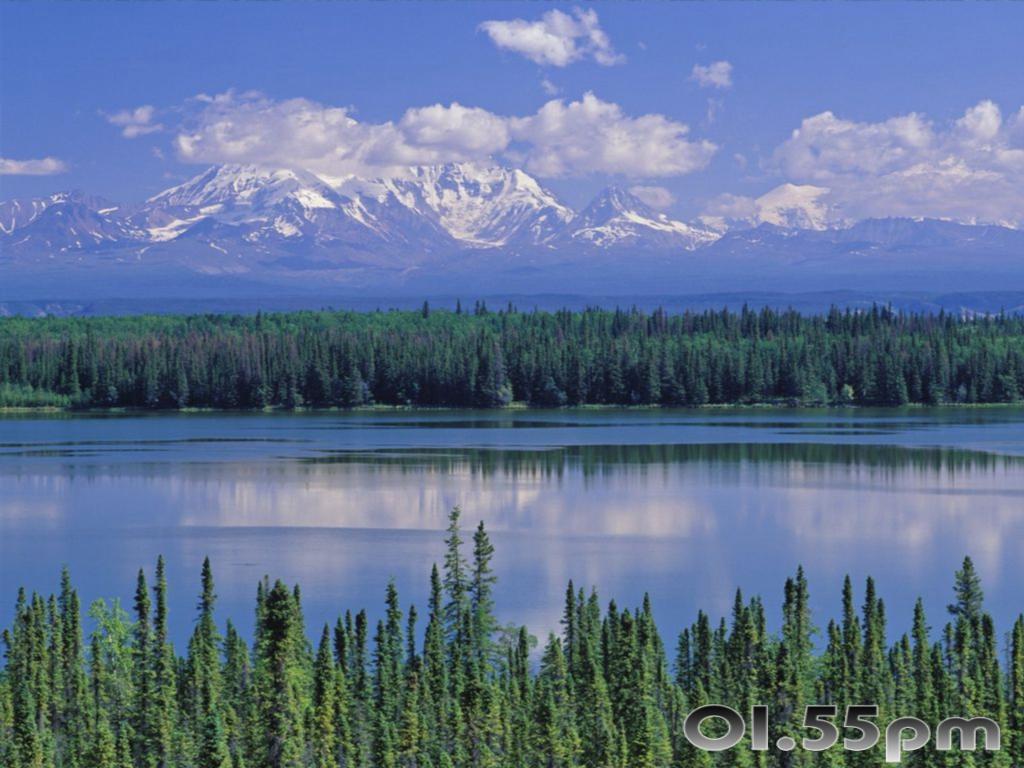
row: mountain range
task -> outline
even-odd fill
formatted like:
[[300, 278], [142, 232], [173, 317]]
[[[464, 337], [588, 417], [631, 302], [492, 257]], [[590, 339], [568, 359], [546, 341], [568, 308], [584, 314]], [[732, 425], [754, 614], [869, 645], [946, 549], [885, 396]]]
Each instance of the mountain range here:
[[935, 220], [874, 219], [830, 227], [819, 201], [799, 188], [783, 189], [764, 201], [760, 226], [679, 221], [655, 210], [625, 189], [608, 187], [583, 209], [575, 212], [523, 170], [459, 163], [413, 168], [396, 178], [326, 180], [304, 169], [230, 165], [214, 167], [139, 204], [123, 205], [78, 192], [0, 202], [0, 299], [159, 296], [362, 293], [381, 295], [510, 291], [536, 293], [575, 291], [608, 294], [764, 290], [782, 291], [854, 289], [991, 290], [1024, 287], [1024, 231]]
[[333, 186], [308, 171], [297, 169], [269, 169], [248, 165], [219, 165], [138, 205], [121, 206], [79, 193], [62, 193], [46, 198], [0, 202], [0, 222], [7, 256], [37, 258], [118, 248], [139, 249], [157, 244], [201, 242], [246, 250], [245, 256], [257, 261], [279, 249], [318, 252], [338, 251], [374, 263], [396, 248], [417, 247], [415, 257], [473, 249], [588, 246], [601, 247], [631, 246], [691, 249], [717, 239], [715, 232], [676, 221], [654, 211], [629, 192], [616, 188], [606, 189], [578, 215], [522, 170], [461, 164], [411, 168], [408, 177], [383, 179], [348, 178]]

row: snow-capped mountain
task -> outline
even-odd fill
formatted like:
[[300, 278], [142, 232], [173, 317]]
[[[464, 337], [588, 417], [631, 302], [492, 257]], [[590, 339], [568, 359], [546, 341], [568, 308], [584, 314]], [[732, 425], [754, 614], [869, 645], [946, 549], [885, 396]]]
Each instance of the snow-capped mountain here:
[[220, 208], [257, 210], [289, 200], [293, 200], [308, 209], [336, 208], [336, 193], [316, 175], [305, 171], [288, 169], [267, 169], [252, 165], [224, 165], [214, 167], [184, 183], [166, 190], [148, 200], [151, 205], [166, 205], [172, 207]]
[[[445, 165], [414, 167], [400, 177], [381, 179], [347, 178], [334, 186], [307, 170], [238, 165], [215, 166], [189, 180], [155, 195], [138, 207], [120, 207], [76, 195], [56, 195], [52, 198], [5, 203], [0, 213], [6, 249], [22, 250], [25, 243], [59, 250], [90, 249], [99, 244], [152, 245], [202, 240], [227, 253], [246, 248], [329, 249], [350, 247], [364, 254], [401, 247], [436, 254], [482, 249], [642, 248], [689, 250], [712, 241], [717, 236], [709, 230], [669, 219], [627, 192], [613, 188], [604, 191], [578, 216], [523, 170], [462, 163]], [[54, 229], [45, 237], [30, 231], [52, 206], [75, 206], [76, 231], [60, 236]], [[9, 240], [17, 232], [30, 239]]]
[[93, 284], [95, 292], [142, 295], [170, 289], [191, 291], [199, 279], [231, 295], [243, 281], [256, 293], [286, 285], [295, 290], [445, 291], [566, 291], [622, 292], [729, 289], [748, 283], [758, 290], [914, 284], [976, 290], [1024, 283], [1024, 231], [935, 220], [879, 219], [837, 224], [823, 188], [783, 185], [759, 198], [738, 200], [735, 219], [704, 224], [675, 221], [621, 188], [607, 188], [577, 214], [522, 170], [461, 163], [410, 168], [395, 178], [328, 180], [303, 169], [232, 165], [216, 166], [137, 205], [118, 205], [77, 192], [0, 203], [0, 294], [74, 297]]
[[567, 234], [571, 241], [599, 247], [630, 246], [661, 248], [678, 248], [691, 250], [718, 240], [718, 234], [708, 229], [673, 220], [655, 211], [630, 192], [616, 187], [609, 187], [599, 194], [580, 214], [573, 223], [573, 228]]
[[849, 224], [829, 200], [830, 189], [813, 185], [800, 185], [784, 183], [755, 198], [722, 195], [711, 208], [717, 209], [717, 214], [701, 217], [705, 224], [718, 232], [751, 228], [767, 225], [793, 231], [802, 230], [821, 231], [840, 228]]
[[129, 223], [119, 207], [107, 201], [78, 192], [63, 192], [44, 198], [0, 202], [0, 243], [7, 249], [19, 249], [43, 256], [67, 250], [79, 251], [110, 247], [138, 240], [145, 235]]
[[52, 195], [47, 198], [41, 198], [22, 200], [13, 200], [0, 202], [0, 233], [11, 234], [16, 229], [24, 227], [31, 223], [51, 205], [65, 197], [66, 193]]
[[[516, 244], [537, 245], [553, 238], [571, 219], [573, 213], [523, 171], [477, 166], [469, 163], [410, 168], [406, 177], [383, 179], [348, 178], [334, 188], [310, 172], [290, 169], [265, 169], [254, 166], [218, 166], [147, 201], [150, 209], [180, 208], [188, 217], [177, 220], [183, 225], [208, 216], [222, 223], [241, 225], [259, 223], [282, 237], [310, 236], [324, 241], [355, 232], [387, 242], [408, 243], [432, 238], [449, 247], [494, 247]], [[166, 240], [170, 231], [165, 223], [153, 235]]]
[[182, 184], [167, 190], [149, 199], [140, 214], [157, 225], [147, 228], [151, 237], [159, 242], [175, 239], [201, 221], [212, 221], [237, 228], [235, 234], [250, 242], [296, 238], [310, 238], [315, 241], [364, 237], [372, 238], [379, 228], [360, 201], [344, 197], [320, 178], [307, 171], [292, 169], [271, 169], [250, 165], [225, 165], [214, 167]]
[[453, 239], [469, 247], [491, 247], [544, 244], [555, 238], [573, 218], [573, 213], [533, 178], [521, 170], [493, 167], [482, 167], [468, 162], [444, 165], [411, 168], [407, 177], [367, 181], [352, 179], [342, 184], [341, 190], [356, 199], [369, 198], [384, 206], [392, 199], [412, 212], [433, 222]]
[[117, 206], [102, 199], [87, 195], [79, 191], [56, 193], [47, 197], [21, 200], [0, 201], [0, 233], [11, 234], [17, 229], [23, 228], [34, 222], [48, 210], [52, 208], [60, 209], [63, 207], [80, 206], [104, 215], [114, 214], [119, 210]]
[[757, 221], [788, 229], [819, 230], [828, 229], [837, 220], [834, 211], [823, 199], [828, 193], [828, 189], [811, 185], [798, 185], [787, 183], [774, 188], [756, 199]]

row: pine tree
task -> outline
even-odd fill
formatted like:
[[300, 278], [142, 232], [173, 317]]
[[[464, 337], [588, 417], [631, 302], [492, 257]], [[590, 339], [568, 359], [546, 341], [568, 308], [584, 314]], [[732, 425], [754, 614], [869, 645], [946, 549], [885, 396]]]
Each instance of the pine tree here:
[[197, 742], [197, 763], [200, 768], [222, 768], [229, 757], [229, 753], [221, 706], [222, 690], [222, 678], [219, 655], [220, 641], [214, 618], [214, 609], [216, 598], [210, 559], [204, 558], [201, 577], [202, 589], [199, 606], [199, 618], [190, 644], [188, 665], [189, 675], [188, 683], [192, 710], [189, 714], [199, 735]]
[[43, 738], [38, 729], [37, 700], [31, 681], [31, 630], [33, 619], [32, 610], [27, 601], [23, 588], [18, 594], [15, 610], [13, 637], [9, 635], [5, 637], [8, 648], [5, 678], [9, 681], [12, 693], [11, 732], [11, 745], [8, 751], [13, 755], [15, 768], [44, 768]]
[[164, 560], [161, 555], [157, 561], [155, 574], [156, 582], [154, 589], [155, 603], [154, 609], [152, 663], [153, 671], [153, 690], [152, 721], [154, 725], [150, 747], [151, 758], [158, 768], [170, 768], [173, 764], [174, 740], [177, 714], [176, 703], [177, 676], [173, 650], [169, 641], [167, 594], [167, 585]]
[[[801, 736], [799, 731], [806, 705], [811, 702], [812, 661], [811, 657], [813, 628], [811, 624], [808, 588], [803, 569], [799, 568], [795, 578], [787, 579], [783, 609], [783, 624], [777, 671], [778, 686], [773, 720], [778, 724], [778, 733], [794, 739], [798, 743]], [[781, 758], [784, 765], [800, 766], [808, 763], [809, 753], [799, 750], [787, 753]]]
[[483, 669], [489, 667], [492, 660], [492, 637], [498, 624], [494, 616], [493, 588], [496, 581], [491, 565], [494, 550], [481, 520], [474, 534], [472, 578], [469, 589], [470, 607], [473, 618], [473, 634], [475, 645], [476, 662]]
[[117, 748], [114, 734], [106, 717], [101, 716], [93, 731], [88, 760], [90, 766], [117, 766]]
[[429, 613], [424, 642], [423, 659], [423, 674], [424, 680], [423, 705], [428, 737], [428, 751], [435, 763], [440, 760], [441, 753], [447, 749], [451, 742], [451, 737], [448, 729], [449, 717], [447, 654], [445, 643], [445, 620], [443, 602], [443, 588], [438, 569], [435, 564], [431, 569], [430, 584]]
[[151, 602], [144, 571], [139, 569], [134, 603], [135, 615], [133, 662], [135, 700], [133, 707], [134, 715], [132, 754], [134, 763], [141, 766], [155, 765], [153, 747], [156, 741], [157, 725], [154, 721], [153, 700], [154, 690], [155, 666], [153, 662], [153, 635], [150, 623]]
[[961, 618], [973, 624], [979, 621], [981, 616], [983, 600], [984, 599], [980, 579], [974, 567], [973, 560], [969, 556], [964, 558], [962, 568], [956, 572], [954, 589], [955, 595], [955, 602], [949, 605], [948, 610], [954, 617]]
[[1013, 626], [1010, 643], [1008, 678], [1009, 704], [1008, 722], [1009, 726], [1008, 754], [1010, 763], [1015, 766], [1024, 765], [1024, 615], [1019, 615]]
[[551, 634], [545, 648], [538, 678], [534, 719], [535, 733], [533, 743], [535, 754], [535, 764], [555, 768], [571, 768], [577, 765], [582, 745], [576, 728], [573, 707], [569, 695], [568, 672], [560, 640]]
[[448, 643], [454, 647], [462, 640], [463, 615], [467, 609], [467, 596], [468, 588], [466, 572], [467, 568], [461, 548], [463, 542], [460, 531], [461, 510], [457, 506], [449, 512], [449, 523], [445, 540], [446, 550], [444, 565], [444, 587], [448, 602], [444, 608], [446, 637]]
[[271, 768], [300, 768], [304, 750], [304, 731], [303, 727], [300, 659], [296, 645], [295, 628], [297, 614], [294, 595], [278, 580], [265, 596], [259, 646], [256, 650], [258, 687], [257, 693], [258, 725], [261, 744], [258, 750], [259, 764]]
[[338, 765], [339, 760], [338, 729], [337, 725], [338, 717], [336, 697], [337, 689], [334, 665], [331, 656], [329, 628], [325, 625], [322, 632], [314, 669], [313, 712], [310, 734], [312, 749], [312, 764], [314, 768], [330, 768]]
[[60, 615], [61, 645], [63, 649], [62, 671], [60, 677], [64, 684], [62, 710], [67, 718], [64, 727], [66, 738], [64, 754], [69, 768], [77, 768], [83, 755], [87, 753], [89, 725], [89, 711], [87, 701], [87, 687], [84, 669], [83, 635], [81, 627], [81, 609], [77, 591], [73, 589], [69, 571], [64, 567], [61, 576], [61, 587], [57, 603]]
[[249, 731], [252, 699], [251, 692], [251, 669], [249, 651], [245, 642], [229, 619], [226, 628], [224, 644], [225, 657], [223, 671], [223, 705], [226, 740], [233, 768], [244, 763], [244, 756], [249, 749], [251, 738]]

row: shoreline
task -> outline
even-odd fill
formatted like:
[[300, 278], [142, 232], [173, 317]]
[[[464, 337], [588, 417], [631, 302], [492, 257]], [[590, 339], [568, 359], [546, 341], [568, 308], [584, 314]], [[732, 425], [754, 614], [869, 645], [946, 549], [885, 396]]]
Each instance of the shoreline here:
[[785, 411], [804, 410], [847, 410], [854, 411], [877, 410], [891, 411], [932, 409], [936, 410], [1017, 408], [1024, 409], [1024, 400], [1001, 403], [909, 403], [901, 405], [844, 403], [838, 404], [764, 403], [722, 403], [695, 405], [623, 404], [588, 404], [569, 406], [535, 406], [520, 402], [501, 407], [399, 405], [376, 404], [351, 407], [332, 406], [322, 407], [299, 407], [269, 406], [261, 408], [230, 408], [208, 407], [164, 408], [128, 407], [24, 406], [0, 407], [0, 415], [65, 414], [100, 415], [187, 414], [281, 414], [429, 412], [467, 412], [472, 411], [494, 413], [542, 411], [578, 412], [583, 411], [682, 411], [747, 410]]

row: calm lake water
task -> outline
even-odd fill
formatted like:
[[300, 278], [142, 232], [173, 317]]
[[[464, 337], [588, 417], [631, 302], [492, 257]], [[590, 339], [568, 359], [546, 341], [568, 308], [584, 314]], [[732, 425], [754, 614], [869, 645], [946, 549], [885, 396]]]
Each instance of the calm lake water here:
[[714, 615], [728, 614], [735, 588], [763, 594], [777, 626], [784, 579], [802, 563], [809, 576], [816, 622], [823, 627], [837, 612], [843, 575], [876, 577], [895, 630], [907, 628], [914, 597], [924, 596], [933, 625], [941, 625], [954, 571], [966, 553], [975, 558], [1001, 631], [1024, 606], [1024, 572], [1020, 565], [1024, 535], [1024, 409], [844, 410], [568, 411], [0, 417], [0, 626], [9, 626], [17, 586], [48, 592], [56, 588], [61, 564], [68, 564], [85, 601], [116, 596], [129, 608], [137, 570], [163, 553], [168, 563], [174, 638], [181, 650], [192, 627], [201, 559], [211, 556], [217, 585], [219, 616], [251, 629], [256, 583], [264, 573], [301, 584], [310, 628], [353, 608], [380, 615], [385, 582], [393, 576], [404, 602], [424, 606], [430, 565], [441, 560], [447, 511], [461, 504], [467, 529], [484, 519], [496, 546], [500, 619], [527, 624], [536, 635], [556, 628], [568, 578], [626, 606], [650, 592], [662, 632], [671, 637], [703, 607]]

